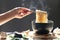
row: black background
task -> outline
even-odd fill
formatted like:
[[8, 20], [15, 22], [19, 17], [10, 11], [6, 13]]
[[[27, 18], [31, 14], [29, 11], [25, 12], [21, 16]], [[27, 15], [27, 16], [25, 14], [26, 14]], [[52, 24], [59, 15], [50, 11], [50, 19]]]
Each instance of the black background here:
[[[59, 9], [60, 11], [60, 7], [59, 4], [60, 6], [59, 0], [45, 0], [45, 3], [44, 6], [46, 9], [42, 9], [42, 7], [39, 1], [41, 0], [37, 1], [39, 0], [0, 0], [0, 13], [3, 13], [12, 9], [16, 7], [26, 7], [31, 9], [33, 9], [33, 10], [37, 8], [37, 9], [39, 9], [43, 10], [48, 11], [49, 15], [48, 19], [49, 17], [49, 20], [53, 20], [54, 22], [54, 28], [58, 27], [60, 24], [60, 14]], [[32, 30], [31, 26], [32, 28], [31, 23], [31, 21], [35, 19], [35, 13], [34, 13], [30, 15], [25, 17], [22, 19], [14, 19], [8, 22], [0, 27], [0, 31], [10, 31], [8, 32], [13, 31], [19, 31], [20, 32], [28, 29]], [[30, 6], [32, 6], [33, 7], [31, 8]], [[33, 6], [31, 5], [32, 4], [33, 4]], [[46, 7], [47, 4], [47, 8]], [[33, 1], [34, 2], [32, 2], [32, 1]], [[22, 4], [23, 4], [23, 5], [22, 6]], [[44, 0], [43, 0], [43, 1], [44, 1]], [[36, 8], [35, 8], [35, 7], [36, 7]]]

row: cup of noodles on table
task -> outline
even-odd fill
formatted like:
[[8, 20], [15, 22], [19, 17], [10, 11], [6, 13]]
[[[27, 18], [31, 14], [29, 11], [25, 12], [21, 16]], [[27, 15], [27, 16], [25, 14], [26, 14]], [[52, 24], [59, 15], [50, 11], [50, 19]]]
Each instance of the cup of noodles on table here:
[[32, 27], [33, 31], [37, 32], [39, 34], [47, 34], [52, 31], [54, 22], [52, 20], [48, 20], [48, 13], [46, 11], [36, 10], [36, 19], [32, 21]]

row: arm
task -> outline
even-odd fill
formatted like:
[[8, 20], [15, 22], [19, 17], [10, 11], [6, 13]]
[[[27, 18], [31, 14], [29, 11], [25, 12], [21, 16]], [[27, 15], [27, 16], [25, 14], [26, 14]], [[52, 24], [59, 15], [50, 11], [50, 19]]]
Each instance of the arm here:
[[[18, 18], [20, 19], [30, 14], [28, 11], [28, 14], [24, 14], [21, 16], [20, 12], [22, 12], [23, 11], [23, 9], [26, 9], [26, 8], [22, 8], [22, 9], [18, 8], [16, 9], [16, 8], [13, 9], [8, 11], [10, 11], [0, 14], [0, 25], [3, 25], [5, 23], [15, 18]], [[22, 11], [21, 10], [22, 10]]]
[[10, 10], [10, 11], [0, 14], [0, 25], [1, 25], [13, 19], [14, 19], [15, 13], [15, 11]]

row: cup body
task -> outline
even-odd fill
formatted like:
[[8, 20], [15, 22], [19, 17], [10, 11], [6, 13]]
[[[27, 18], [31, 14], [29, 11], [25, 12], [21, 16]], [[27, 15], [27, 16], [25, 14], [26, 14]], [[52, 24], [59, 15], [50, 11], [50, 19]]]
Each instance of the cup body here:
[[34, 19], [32, 22], [32, 27], [33, 31], [39, 31], [37, 32], [41, 31], [40, 32], [42, 31], [47, 32], [45, 31], [51, 32], [53, 28], [54, 22], [52, 20], [48, 20], [48, 23], [36, 23]]

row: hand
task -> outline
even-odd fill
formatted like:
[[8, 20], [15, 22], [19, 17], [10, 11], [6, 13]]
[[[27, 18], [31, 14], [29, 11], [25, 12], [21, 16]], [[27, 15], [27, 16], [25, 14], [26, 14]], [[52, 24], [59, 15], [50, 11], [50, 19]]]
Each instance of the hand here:
[[20, 19], [32, 13], [30, 9], [22, 7], [17, 7], [4, 13], [0, 14], [0, 25], [1, 25], [15, 18], [19, 18]]
[[15, 18], [19, 18], [20, 19], [32, 13], [30, 9], [22, 7], [18, 7], [14, 8], [16, 16], [15, 14]]

